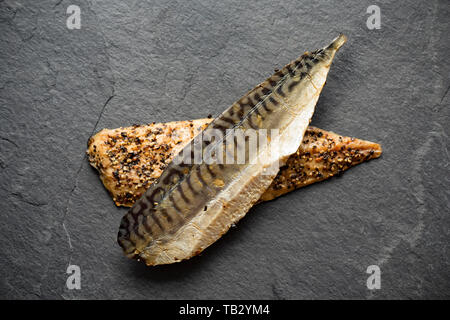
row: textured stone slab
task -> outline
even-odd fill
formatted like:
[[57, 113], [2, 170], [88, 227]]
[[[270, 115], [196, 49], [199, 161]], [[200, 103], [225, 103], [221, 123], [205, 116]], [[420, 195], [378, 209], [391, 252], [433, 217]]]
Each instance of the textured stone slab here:
[[[449, 67], [447, 62], [450, 6], [448, 1], [386, 1], [381, 4], [381, 30], [369, 30], [366, 25], [368, 1], [311, 2], [227, 1], [22, 1], [0, 0], [0, 195], [3, 200], [1, 212], [0, 298], [129, 298], [270, 298], [283, 299], [306, 298], [450, 298], [449, 133]], [[235, 228], [200, 256], [184, 263], [151, 269], [123, 257], [115, 239], [119, 222], [125, 211], [115, 207], [84, 156], [87, 139], [96, 130], [140, 123], [192, 119], [218, 114], [246, 91], [304, 51], [323, 46], [339, 32], [347, 34], [350, 40], [337, 56], [319, 102], [312, 124], [325, 129], [381, 143], [385, 152], [380, 159], [355, 167], [342, 177], [315, 185], [254, 208]], [[382, 290], [371, 291], [366, 288], [366, 267], [373, 264], [381, 266]], [[81, 30], [69, 30], [66, 26], [66, 9], [71, 3], [81, 7]], [[70, 263], [81, 267], [81, 290], [68, 290], [66, 268]]]

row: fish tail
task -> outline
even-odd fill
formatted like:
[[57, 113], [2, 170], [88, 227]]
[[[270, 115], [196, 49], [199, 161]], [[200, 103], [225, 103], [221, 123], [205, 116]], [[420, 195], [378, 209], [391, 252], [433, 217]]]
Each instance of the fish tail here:
[[344, 34], [340, 33], [339, 36], [334, 39], [325, 49], [325, 50], [329, 50], [336, 51], [346, 43], [347, 39], [347, 38]]

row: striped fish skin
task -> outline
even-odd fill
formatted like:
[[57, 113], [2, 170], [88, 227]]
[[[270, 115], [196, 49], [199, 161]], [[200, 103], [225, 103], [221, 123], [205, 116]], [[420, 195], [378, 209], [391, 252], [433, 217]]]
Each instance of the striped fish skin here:
[[[311, 53], [306, 53], [277, 72], [245, 95], [210, 123], [202, 133], [207, 136], [214, 130], [219, 130], [225, 134], [227, 129], [279, 129], [278, 153], [274, 153], [270, 148], [275, 142], [270, 141], [268, 148], [260, 148], [255, 156], [260, 161], [250, 164], [250, 159], [244, 164], [187, 164], [184, 157], [194, 148], [195, 138], [174, 159], [164, 171], [160, 177], [133, 206], [123, 218], [119, 229], [118, 242], [128, 257], [144, 260], [147, 265], [169, 264], [189, 258], [199, 253], [218, 239], [235, 223], [243, 217], [269, 186], [277, 173], [262, 174], [276, 158], [282, 165], [289, 155], [295, 152], [300, 145], [310, 120], [336, 51], [345, 43], [347, 37], [340, 35], [329, 46]], [[223, 139], [211, 143], [217, 147], [225, 148], [227, 140]], [[203, 152], [208, 143], [202, 142]]]

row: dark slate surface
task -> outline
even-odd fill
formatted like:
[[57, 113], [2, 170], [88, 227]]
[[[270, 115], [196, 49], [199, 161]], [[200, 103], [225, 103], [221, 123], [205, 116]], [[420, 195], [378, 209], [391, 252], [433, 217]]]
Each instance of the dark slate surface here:
[[[440, 298], [450, 298], [449, 131], [449, 28], [450, 6], [448, 1], [283, 1], [176, 1], [22, 1], [0, 0], [0, 177], [1, 215], [0, 298], [62, 298], [66, 299], [115, 298]], [[152, 268], [124, 258], [115, 240], [119, 222], [125, 210], [116, 208], [83, 154], [90, 134], [106, 127], [204, 117], [210, 113], [216, 115], [258, 82], [306, 50], [314, 50], [330, 41], [340, 31], [348, 35], [349, 41], [336, 58], [312, 122], [318, 127], [382, 143], [383, 157], [354, 168], [342, 176], [292, 193], [275, 201], [256, 206], [237, 226], [200, 256], [181, 264]], [[366, 288], [366, 267], [379, 264], [382, 274], [382, 290], [371, 291]], [[66, 269], [69, 263], [81, 266], [81, 290], [66, 289]], [[66, 9], [71, 3], [81, 6], [81, 30], [66, 29]], [[381, 7], [381, 30], [368, 30], [366, 8], [373, 3]]]

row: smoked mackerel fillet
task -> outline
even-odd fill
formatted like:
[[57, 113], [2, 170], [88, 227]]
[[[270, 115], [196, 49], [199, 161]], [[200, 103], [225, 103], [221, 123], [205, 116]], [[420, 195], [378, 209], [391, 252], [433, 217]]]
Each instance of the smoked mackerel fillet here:
[[[118, 235], [118, 242], [128, 257], [143, 260], [148, 265], [168, 264], [188, 259], [198, 254], [218, 239], [254, 205], [272, 182], [278, 171], [272, 169], [275, 162], [282, 166], [291, 154], [295, 153], [299, 147], [309, 123], [335, 54], [346, 41], [345, 35], [339, 35], [328, 47], [312, 52], [307, 52], [277, 72], [265, 81], [257, 86], [211, 122], [202, 133], [203, 138], [200, 142], [193, 140], [178, 154], [162, 173], [160, 177], [133, 206], [122, 219]], [[212, 150], [221, 150], [225, 153], [229, 147], [237, 149], [246, 148], [248, 144], [233, 146], [233, 139], [227, 139], [231, 132], [251, 130], [263, 132], [262, 128], [278, 134], [269, 136], [268, 143], [258, 146], [257, 152], [246, 152], [245, 163], [220, 164], [208, 161], [192, 162], [192, 151], [201, 146], [202, 159], [206, 159], [206, 153]], [[214, 134], [218, 131], [225, 135], [220, 139]]]
[[[99, 177], [116, 205], [131, 207], [160, 176], [162, 172], [172, 160], [176, 154], [213, 120], [209, 118], [203, 119], [176, 121], [164, 123], [155, 123], [110, 129], [103, 129], [89, 139], [87, 153], [89, 162], [99, 173]], [[259, 201], [268, 201], [299, 188], [327, 179], [334, 176], [339, 176], [346, 170], [365, 161], [380, 157], [382, 150], [380, 145], [373, 142], [340, 135], [332, 132], [309, 126], [304, 135], [303, 142], [295, 153], [291, 155], [284, 166], [280, 170], [270, 186], [261, 197]]]

